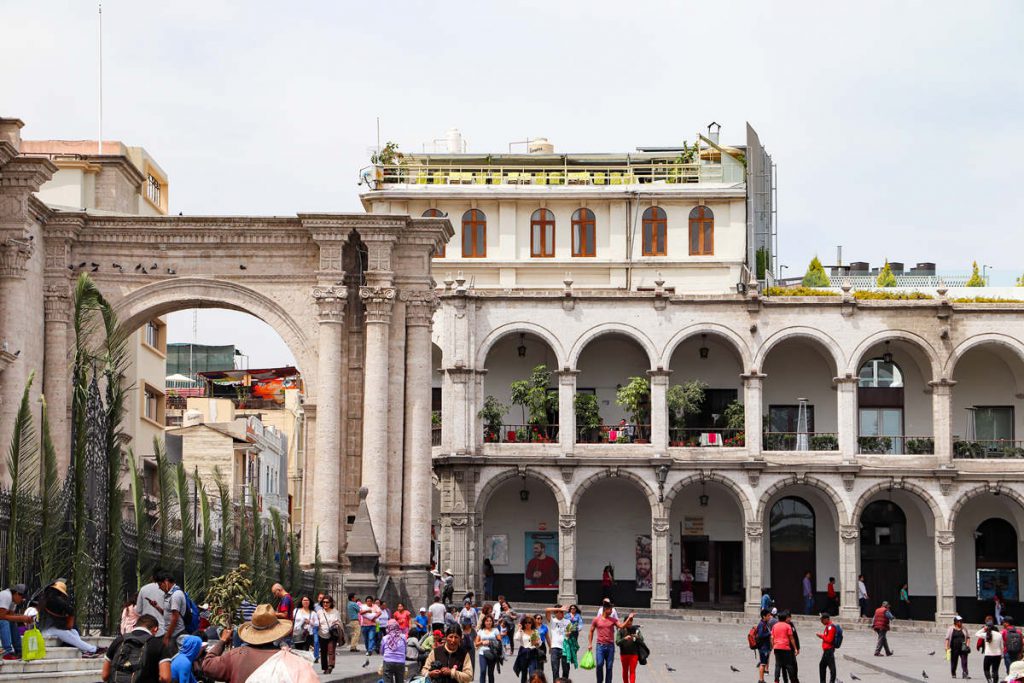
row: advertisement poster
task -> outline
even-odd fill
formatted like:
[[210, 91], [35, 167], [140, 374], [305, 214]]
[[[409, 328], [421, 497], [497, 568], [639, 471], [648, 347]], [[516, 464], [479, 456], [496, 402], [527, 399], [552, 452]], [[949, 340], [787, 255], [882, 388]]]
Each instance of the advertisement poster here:
[[503, 566], [508, 565], [509, 561], [508, 546], [508, 536], [505, 534], [495, 534], [485, 538], [486, 555], [493, 565], [498, 566]]
[[708, 582], [709, 568], [709, 561], [703, 560], [699, 560], [695, 562], [695, 570], [694, 581], [700, 583], [704, 583]]
[[558, 533], [545, 531], [525, 532], [525, 556], [526, 566], [524, 580], [524, 587], [528, 590], [548, 590], [557, 589], [559, 576], [558, 553]]
[[636, 591], [652, 591], [653, 577], [652, 550], [652, 543], [650, 535], [641, 535], [636, 537]]

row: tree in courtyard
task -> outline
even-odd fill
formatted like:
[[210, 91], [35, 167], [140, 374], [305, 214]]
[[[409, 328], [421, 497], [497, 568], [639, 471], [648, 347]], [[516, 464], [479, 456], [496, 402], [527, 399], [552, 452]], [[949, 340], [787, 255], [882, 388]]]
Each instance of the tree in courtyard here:
[[879, 287], [895, 287], [897, 283], [896, 277], [891, 268], [887, 259], [884, 265], [880, 271], [876, 280], [876, 285]]
[[513, 405], [520, 405], [522, 409], [525, 423], [531, 425], [547, 425], [550, 413], [557, 407], [557, 395], [549, 390], [551, 372], [542, 364], [533, 368], [529, 379], [513, 381], [511, 385], [510, 399]]
[[649, 424], [650, 408], [650, 383], [647, 377], [630, 377], [628, 383], [617, 390], [616, 397], [617, 404], [624, 408], [629, 415], [633, 425], [644, 425]]
[[670, 428], [684, 428], [686, 416], [699, 412], [704, 402], [707, 383], [695, 379], [680, 385], [674, 385], [669, 388], [666, 394]]
[[972, 274], [964, 286], [971, 287], [982, 287], [986, 286], [985, 280], [980, 273], [977, 261], [972, 262]]
[[811, 261], [801, 283], [805, 287], [826, 287], [830, 285], [830, 281], [824, 267], [816, 255]]

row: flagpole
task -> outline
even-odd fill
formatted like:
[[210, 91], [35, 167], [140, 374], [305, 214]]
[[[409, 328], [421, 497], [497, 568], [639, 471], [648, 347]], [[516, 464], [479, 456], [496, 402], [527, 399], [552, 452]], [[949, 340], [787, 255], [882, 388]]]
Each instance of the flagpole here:
[[103, 74], [102, 45], [102, 1], [98, 0], [98, 124], [97, 147], [97, 154], [102, 155], [103, 117], [103, 86], [102, 88]]

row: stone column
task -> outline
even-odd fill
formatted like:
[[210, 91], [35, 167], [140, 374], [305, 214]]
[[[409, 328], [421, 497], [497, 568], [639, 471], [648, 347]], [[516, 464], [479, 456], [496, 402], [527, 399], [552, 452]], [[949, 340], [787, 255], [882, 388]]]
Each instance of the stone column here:
[[839, 453], [845, 459], [851, 459], [857, 456], [858, 450], [857, 390], [859, 378], [850, 376], [838, 377], [833, 380], [837, 389], [837, 416]]
[[316, 435], [315, 456], [310, 474], [312, 493], [309, 508], [311, 525], [306, 531], [307, 537], [313, 539], [319, 534], [321, 558], [326, 567], [336, 570], [340, 567], [341, 554], [345, 546], [345, 527], [337, 523], [337, 509], [342, 503], [343, 490], [341, 416], [343, 402], [342, 379], [344, 357], [342, 348], [347, 290], [343, 287], [314, 287], [313, 296], [318, 308], [318, 357], [316, 406], [314, 410]]
[[559, 410], [559, 441], [561, 453], [565, 455], [571, 455], [574, 451], [576, 438], [575, 402], [576, 382], [579, 371], [575, 370], [563, 369], [557, 373], [559, 378], [558, 406]]
[[671, 605], [670, 592], [671, 580], [669, 568], [669, 536], [670, 522], [669, 517], [660, 516], [652, 516], [652, 563], [653, 581], [651, 603], [651, 609], [669, 609]]
[[371, 287], [367, 286], [360, 289], [360, 297], [366, 307], [365, 330], [365, 351], [362, 476], [362, 483], [369, 491], [367, 502], [373, 529], [378, 546], [386, 548], [388, 532], [386, 521], [388, 504], [387, 493], [388, 451], [388, 376], [389, 370], [388, 353], [389, 329], [393, 303], [397, 293], [395, 288], [385, 286]]
[[943, 378], [938, 381], [929, 382], [932, 392], [933, 426], [934, 454], [942, 460], [952, 463], [953, 453], [953, 419], [952, 412], [953, 401], [952, 392], [955, 381]]
[[764, 526], [761, 522], [748, 520], [745, 526], [744, 545], [744, 558], [746, 582], [746, 591], [745, 612], [749, 615], [759, 614], [760, 608], [761, 590], [764, 586], [762, 570], [763, 551], [762, 542]]
[[669, 378], [672, 371], [660, 368], [656, 370], [648, 371], [651, 387], [651, 443], [653, 451], [659, 455], [666, 455], [669, 441], [669, 432], [667, 398], [667, 392], [669, 385]]
[[560, 563], [559, 590], [556, 600], [558, 604], [567, 605], [577, 603], [576, 580], [576, 518], [574, 514], [561, 514], [559, 518], [559, 559]]
[[[763, 445], [763, 382], [766, 375], [757, 373], [741, 374], [743, 385], [744, 414], [745, 422], [745, 445], [751, 457], [758, 458], [762, 457]], [[757, 600], [760, 605], [760, 586], [757, 586]]]
[[943, 625], [950, 623], [957, 611], [956, 603], [954, 550], [954, 543], [955, 539], [953, 530], [936, 530], [935, 542], [936, 560], [936, 623]]
[[839, 532], [840, 537], [839, 542], [840, 551], [839, 564], [840, 594], [840, 618], [849, 623], [855, 622], [859, 615], [859, 606], [857, 598], [857, 586], [859, 551], [859, 527], [856, 523], [855, 524], [841, 525]]
[[71, 305], [67, 282], [47, 284], [44, 296], [44, 341], [43, 392], [46, 398], [48, 423], [56, 455], [58, 472], [66, 473], [70, 458], [70, 449], [68, 415], [68, 389], [70, 382], [68, 332]]
[[388, 378], [387, 421], [388, 428], [387, 489], [391, 504], [386, 506], [387, 516], [384, 523], [386, 528], [392, 531], [381, 545], [381, 561], [386, 571], [394, 576], [401, 571], [401, 548], [404, 502], [395, 496], [404, 491], [405, 465], [405, 428], [407, 424], [405, 413], [406, 383], [405, 372], [406, 350], [406, 307], [401, 290], [393, 303], [388, 338]]
[[[0, 350], [11, 362], [5, 363], [0, 384], [0, 441], [5, 447], [10, 441], [16, 416], [29, 372], [24, 356], [28, 343], [36, 344], [39, 340], [29, 340], [26, 332], [25, 317], [32, 314], [26, 311], [26, 285], [27, 264], [33, 250], [30, 242], [12, 238], [5, 241], [0, 232], [0, 307]], [[8, 483], [6, 456], [0, 463], [0, 484]]]
[[443, 370], [444, 374], [443, 394], [450, 397], [451, 410], [447, 413], [445, 419], [450, 425], [450, 449], [445, 449], [447, 454], [465, 455], [472, 452], [475, 441], [473, 431], [478, 420], [474, 411], [472, 397], [475, 392], [475, 371], [464, 367], [448, 367]]
[[404, 453], [403, 510], [401, 548], [401, 564], [411, 596], [421, 603], [427, 599], [430, 555], [430, 540], [432, 488], [431, 475], [431, 324], [437, 298], [432, 290], [414, 290], [403, 293], [406, 303], [405, 443]]

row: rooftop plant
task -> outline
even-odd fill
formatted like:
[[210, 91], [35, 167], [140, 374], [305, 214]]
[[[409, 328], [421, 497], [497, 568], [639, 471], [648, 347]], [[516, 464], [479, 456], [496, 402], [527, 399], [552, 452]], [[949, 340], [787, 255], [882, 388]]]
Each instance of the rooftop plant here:
[[767, 296], [788, 297], [793, 297], [822, 296], [835, 297], [840, 296], [838, 292], [831, 290], [814, 288], [805, 286], [793, 287], [776, 287], [769, 287], [766, 291]]
[[1016, 281], [1016, 286], [1019, 287], [1024, 287], [1024, 275], [1021, 275]]
[[920, 292], [895, 292], [872, 290], [858, 290], [853, 293], [854, 298], [858, 300], [930, 300], [934, 298], [932, 295]]
[[816, 255], [811, 261], [801, 283], [805, 287], [826, 287], [831, 284], [823, 266]]
[[401, 161], [404, 155], [398, 150], [398, 144], [392, 141], [387, 141], [381, 149], [371, 155], [371, 163], [377, 165], [391, 165]]
[[876, 280], [877, 287], [893, 287], [897, 285], [896, 277], [891, 268], [887, 259]]
[[1001, 297], [988, 297], [977, 296], [973, 297], [961, 297], [951, 298], [950, 301], [954, 303], [1007, 303], [1024, 304], [1024, 300]]

